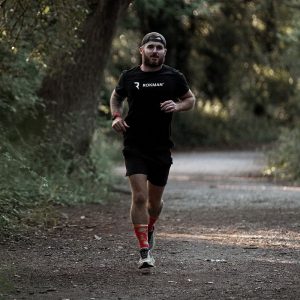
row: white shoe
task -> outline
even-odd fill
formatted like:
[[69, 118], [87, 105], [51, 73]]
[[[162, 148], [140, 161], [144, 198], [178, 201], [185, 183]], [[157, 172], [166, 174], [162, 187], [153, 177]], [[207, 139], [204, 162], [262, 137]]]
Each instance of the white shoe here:
[[144, 248], [140, 250], [140, 257], [141, 255], [138, 265], [139, 263], [139, 269], [148, 268], [154, 267], [155, 259], [152, 257], [151, 252], [148, 248]]

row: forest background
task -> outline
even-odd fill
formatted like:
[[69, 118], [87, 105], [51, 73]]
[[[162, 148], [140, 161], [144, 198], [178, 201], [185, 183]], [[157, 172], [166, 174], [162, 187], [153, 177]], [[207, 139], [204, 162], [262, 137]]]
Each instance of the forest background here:
[[166, 63], [184, 72], [197, 99], [194, 111], [174, 116], [173, 136], [176, 144], [175, 150], [208, 149], [264, 149], [269, 156], [269, 166], [264, 175], [294, 183], [299, 182], [300, 174], [300, 6], [298, 0], [132, 0], [42, 0], [36, 1], [0, 0], [0, 234], [9, 235], [29, 226], [51, 226], [57, 222], [55, 206], [99, 202], [110, 197], [117, 179], [112, 175], [111, 168], [120, 157], [121, 140], [111, 129], [109, 98], [121, 72], [139, 63], [139, 42], [145, 33], [156, 30], [166, 36], [168, 52]]

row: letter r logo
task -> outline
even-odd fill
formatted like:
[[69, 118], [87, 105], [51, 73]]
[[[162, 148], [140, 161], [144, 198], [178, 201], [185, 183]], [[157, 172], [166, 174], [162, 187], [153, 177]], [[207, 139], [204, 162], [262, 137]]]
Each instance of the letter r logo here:
[[135, 85], [138, 90], [139, 88], [139, 82], [134, 82]]

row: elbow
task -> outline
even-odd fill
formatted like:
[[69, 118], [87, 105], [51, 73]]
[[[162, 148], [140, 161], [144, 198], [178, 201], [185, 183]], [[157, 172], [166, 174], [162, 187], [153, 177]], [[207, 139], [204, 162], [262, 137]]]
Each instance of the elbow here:
[[190, 104], [190, 110], [193, 110], [195, 107], [196, 99], [193, 95], [193, 97], [191, 97]]

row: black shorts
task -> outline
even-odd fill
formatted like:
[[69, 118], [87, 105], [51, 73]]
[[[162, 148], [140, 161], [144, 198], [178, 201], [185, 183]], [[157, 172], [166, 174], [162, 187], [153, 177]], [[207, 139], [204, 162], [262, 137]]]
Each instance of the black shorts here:
[[147, 175], [147, 179], [154, 185], [161, 186], [165, 186], [167, 182], [170, 168], [172, 163], [172, 159], [170, 150], [163, 150], [148, 152], [150, 151], [143, 151], [136, 149], [129, 149], [125, 148], [123, 151], [123, 155], [125, 160], [126, 172], [126, 176], [130, 176], [136, 174], [143, 174]]

